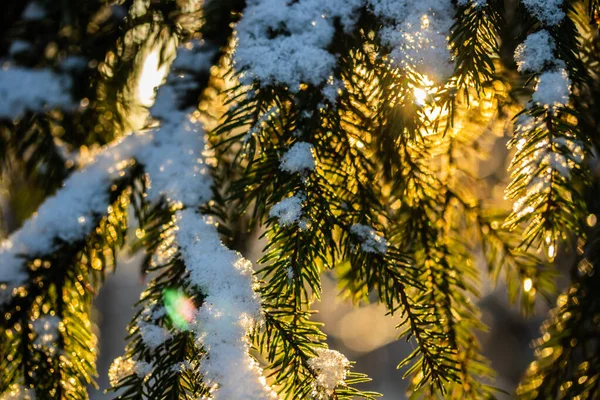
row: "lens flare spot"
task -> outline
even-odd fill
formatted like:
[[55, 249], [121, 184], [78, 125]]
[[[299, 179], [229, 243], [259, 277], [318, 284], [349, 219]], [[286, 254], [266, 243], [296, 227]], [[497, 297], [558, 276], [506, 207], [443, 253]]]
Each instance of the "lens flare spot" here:
[[189, 325], [193, 319], [196, 311], [196, 308], [192, 300], [187, 297], [180, 289], [166, 289], [163, 293], [163, 302], [168, 316], [172, 322], [178, 329], [185, 330]]

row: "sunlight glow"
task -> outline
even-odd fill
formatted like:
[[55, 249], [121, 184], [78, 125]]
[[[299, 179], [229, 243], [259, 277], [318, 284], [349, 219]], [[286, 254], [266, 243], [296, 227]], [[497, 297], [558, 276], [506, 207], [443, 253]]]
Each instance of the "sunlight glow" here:
[[415, 88], [414, 91], [415, 103], [419, 106], [423, 106], [426, 104], [426, 100], [428, 95], [428, 93], [425, 89], [419, 88]]
[[526, 278], [523, 282], [523, 288], [525, 292], [530, 292], [533, 286], [533, 283], [531, 279], [530, 278]]
[[139, 103], [145, 107], [149, 107], [153, 105], [155, 98], [155, 91], [157, 87], [161, 85], [164, 80], [169, 69], [168, 63], [164, 63], [161, 66], [160, 53], [161, 48], [157, 46], [145, 58], [140, 72], [136, 90], [136, 96]]

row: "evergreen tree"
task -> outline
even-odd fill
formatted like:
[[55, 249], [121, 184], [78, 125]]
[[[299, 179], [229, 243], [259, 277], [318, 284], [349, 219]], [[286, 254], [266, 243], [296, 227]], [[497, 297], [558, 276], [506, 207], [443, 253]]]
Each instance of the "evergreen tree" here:
[[[485, 330], [477, 304], [482, 282], [505, 281], [509, 300], [530, 316], [537, 302], [556, 303], [535, 343], [535, 357], [515, 394], [522, 399], [600, 399], [600, 296], [595, 292], [598, 282], [600, 211], [597, 151], [600, 145], [600, 40], [598, 35], [600, 2], [594, 0], [92, 0], [5, 0], [0, 28], [0, 158], [3, 185], [10, 195], [2, 204], [6, 237], [0, 248], [0, 399], [82, 399], [94, 380], [97, 341], [91, 316], [92, 300], [107, 275], [116, 268], [116, 252], [125, 246], [145, 253], [143, 266], [148, 282], [129, 327], [125, 352], [113, 362], [109, 374], [115, 399], [373, 399], [379, 396], [360, 385], [369, 380], [341, 353], [328, 347], [321, 325], [313, 320], [312, 302], [320, 298], [322, 273], [334, 274], [345, 296], [358, 304], [375, 300], [399, 317], [398, 338], [413, 343], [413, 353], [398, 362], [399, 374], [410, 381], [410, 398], [492, 399], [498, 394], [490, 362], [483, 356], [476, 334]], [[492, 179], [477, 173], [482, 160], [498, 158], [493, 146], [506, 130], [510, 135], [509, 183], [498, 170]], [[240, 254], [251, 233], [261, 231], [267, 243], [255, 267]], [[569, 259], [568, 285], [560, 295], [556, 285], [559, 255]], [[489, 194], [497, 183], [504, 183], [512, 210]]]

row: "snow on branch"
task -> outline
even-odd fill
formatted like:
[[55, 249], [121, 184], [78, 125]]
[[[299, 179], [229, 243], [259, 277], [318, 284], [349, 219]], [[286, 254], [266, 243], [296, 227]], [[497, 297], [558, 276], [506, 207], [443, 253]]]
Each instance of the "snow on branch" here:
[[563, 4], [563, 0], [521, 0], [528, 11], [542, 23], [546, 25], [558, 25], [565, 17], [565, 13], [562, 8]]
[[[152, 143], [137, 154], [137, 158], [144, 166], [151, 184], [148, 194], [149, 201], [155, 201], [162, 197], [166, 198], [171, 205], [180, 209], [176, 213], [175, 243], [190, 275], [190, 282], [201, 291], [204, 299], [202, 306], [195, 312], [194, 331], [196, 338], [206, 353], [200, 365], [200, 370], [215, 399], [268, 399], [277, 397], [267, 384], [261, 368], [249, 353], [250, 345], [247, 337], [249, 330], [258, 325], [261, 318], [260, 297], [255, 291], [252, 264], [237, 253], [226, 248], [221, 242], [216, 228], [209, 218], [199, 215], [195, 209], [210, 199], [212, 181], [206, 161], [204, 133], [192, 110], [182, 111], [177, 108], [176, 85], [181, 85], [181, 80], [174, 80], [160, 88], [152, 114], [162, 118], [162, 125], [154, 131]], [[140, 327], [144, 342], [149, 339], [151, 345], [157, 347], [166, 339], [160, 327], [147, 323]]]
[[113, 181], [124, 174], [136, 153], [150, 142], [152, 136], [145, 134], [129, 135], [107, 147], [96, 155], [95, 160], [83, 170], [76, 172], [67, 179], [60, 190], [54, 195], [46, 199], [33, 216], [25, 222], [23, 226], [2, 243], [0, 249], [0, 281], [15, 287], [23, 284], [27, 278], [23, 256], [31, 256], [47, 254], [57, 250], [61, 242], [72, 242], [83, 239], [94, 229], [95, 220], [94, 216], [105, 214], [110, 204], [110, 196], [109, 189]]
[[57, 74], [47, 69], [36, 70], [17, 67], [10, 67], [6, 69], [0, 69], [0, 108], [0, 118], [8, 118], [12, 119], [21, 115], [26, 111], [42, 111], [58, 107], [75, 107], [70, 93], [72, 84], [71, 79], [67, 76]]
[[208, 354], [201, 364], [201, 370], [206, 380], [206, 384], [213, 387], [212, 395], [216, 399], [270, 399], [277, 398], [276, 394], [269, 388], [258, 364], [249, 354], [250, 344], [247, 338], [249, 331], [258, 324], [261, 318], [260, 298], [253, 288], [255, 284], [251, 263], [223, 245], [220, 240], [216, 228], [209, 218], [203, 217], [190, 209], [177, 212], [177, 230], [176, 235], [186, 267], [190, 272], [190, 279], [193, 284], [201, 289], [206, 298], [196, 315], [195, 328], [198, 339]]
[[319, 85], [327, 81], [332, 74], [336, 61], [336, 56], [327, 51], [335, 32], [334, 22], [338, 19], [345, 30], [353, 29], [358, 8], [362, 5], [362, 0], [301, 0], [293, 2], [281, 0], [253, 0], [248, 2], [242, 18], [236, 28], [236, 33], [238, 41], [234, 59], [236, 69], [242, 73], [242, 83], [249, 84], [256, 80], [265, 85], [280, 84], [288, 86], [291, 91], [297, 91], [302, 83]]
[[390, 55], [394, 66], [413, 70], [425, 75], [430, 79], [436, 81], [441, 81], [451, 76], [454, 69], [454, 64], [448, 41], [450, 30], [454, 22], [453, 18], [455, 11], [451, 0], [368, 0], [375, 15], [386, 22], [379, 32], [383, 43], [391, 49]]
[[385, 238], [379, 235], [374, 229], [369, 226], [359, 224], [355, 224], [351, 226], [350, 232], [356, 236], [360, 241], [360, 246], [362, 251], [370, 253], [376, 253], [383, 254], [387, 253], [388, 243]]

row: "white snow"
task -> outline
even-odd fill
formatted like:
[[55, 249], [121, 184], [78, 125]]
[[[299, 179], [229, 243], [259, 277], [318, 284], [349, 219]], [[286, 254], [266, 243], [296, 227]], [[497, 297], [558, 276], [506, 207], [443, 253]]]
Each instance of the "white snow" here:
[[545, 66], [554, 64], [556, 60], [554, 53], [556, 46], [555, 41], [547, 30], [541, 30], [531, 34], [516, 48], [514, 57], [520, 72], [541, 72]]
[[278, 218], [280, 226], [287, 226], [299, 221], [299, 220], [302, 215], [302, 203], [306, 197], [301, 193], [282, 200], [271, 208], [269, 216]]
[[24, 40], [16, 39], [12, 41], [12, 42], [9, 49], [9, 54], [12, 55], [31, 50], [32, 46], [30, 42]]
[[210, 219], [199, 215], [190, 208], [177, 212], [177, 227], [176, 236], [185, 265], [190, 272], [190, 281], [201, 290], [206, 297], [196, 316], [196, 334], [207, 355], [201, 362], [200, 369], [207, 385], [213, 387], [212, 394], [214, 399], [228, 400], [233, 399], [277, 399], [276, 395], [267, 384], [259, 365], [249, 354], [250, 344], [247, 338], [249, 331], [258, 324], [261, 318], [260, 298], [253, 288], [255, 284], [252, 265], [237, 253], [225, 247], [221, 242], [215, 226]]
[[292, 173], [311, 171], [315, 169], [314, 148], [312, 144], [304, 142], [295, 142], [290, 149], [281, 157], [280, 169], [287, 172]]
[[361, 241], [361, 247], [362, 251], [370, 253], [374, 253], [385, 254], [387, 251], [388, 244], [386, 240], [381, 236], [377, 234], [375, 230], [368, 226], [360, 224], [355, 224], [351, 226], [350, 232], [358, 237]]
[[[257, 325], [261, 317], [260, 298], [255, 291], [252, 264], [237, 253], [228, 249], [221, 243], [216, 227], [209, 218], [201, 217], [194, 209], [210, 198], [212, 180], [206, 165], [204, 133], [191, 113], [177, 110], [175, 89], [169, 83], [160, 89], [152, 114], [163, 118], [163, 124], [154, 134], [153, 144], [139, 154], [139, 161], [144, 164], [152, 182], [152, 188], [149, 197], [152, 201], [163, 195], [172, 205], [189, 207], [177, 212], [175, 219], [175, 243], [190, 274], [190, 281], [201, 290], [204, 296], [204, 303], [196, 313], [193, 325], [197, 339], [207, 353], [199, 368], [211, 389], [212, 398], [225, 400], [242, 398], [252, 400], [277, 398], [266, 382], [259, 365], [249, 354], [250, 345], [247, 338], [250, 329]], [[158, 335], [157, 342], [164, 339], [164, 335]]]
[[339, 385], [344, 385], [347, 372], [351, 364], [346, 357], [338, 351], [321, 348], [316, 349], [317, 356], [308, 360], [308, 365], [317, 375], [316, 381], [317, 387], [313, 393], [313, 397], [319, 399], [326, 399], [333, 395], [335, 388]]
[[454, 65], [449, 47], [448, 38], [453, 22], [455, 11], [451, 0], [368, 0], [376, 16], [390, 21], [379, 32], [383, 43], [391, 49], [390, 57], [396, 67], [411, 69], [425, 75], [433, 81], [439, 82], [447, 78], [453, 73]]
[[562, 10], [563, 0], [522, 0], [523, 3], [528, 11], [541, 22], [546, 25], [557, 25], [564, 19], [565, 15], [564, 11]]
[[46, 12], [42, 6], [38, 2], [34, 0], [29, 3], [22, 14], [22, 18], [25, 20], [38, 20], [42, 19], [46, 17]]
[[179, 118], [178, 121], [165, 120], [163, 124], [155, 133], [151, 144], [138, 153], [137, 158], [144, 165], [151, 184], [148, 193], [149, 200], [154, 201], [163, 196], [168, 200], [179, 202], [184, 205], [197, 205], [209, 200], [212, 194], [211, 187], [212, 182], [209, 178], [210, 173], [202, 154], [204, 150], [204, 135], [200, 125], [187, 114], [179, 112], [171, 114]]
[[318, 85], [326, 81], [331, 76], [337, 58], [326, 50], [334, 36], [334, 21], [337, 17], [347, 31], [353, 27], [357, 8], [361, 6], [362, 0], [300, 0], [292, 2], [284, 0], [252, 0], [248, 2], [242, 18], [236, 28], [237, 45], [234, 58], [235, 67], [239, 71], [244, 71], [243, 83], [248, 84], [257, 79], [263, 85], [274, 84], [287, 85], [291, 91], [297, 91], [302, 83]]
[[565, 105], [569, 100], [571, 83], [566, 70], [562, 68], [552, 70], [543, 73], [539, 76], [537, 85], [534, 93], [532, 96], [532, 101], [548, 107], [553, 107]]
[[109, 188], [113, 181], [124, 174], [134, 154], [148, 144], [152, 136], [142, 134], [127, 136], [107, 147], [97, 154], [94, 162], [84, 169], [74, 173], [66, 180], [61, 189], [44, 201], [35, 214], [24, 223], [22, 227], [0, 244], [0, 282], [5, 282], [12, 286], [22, 285], [27, 278], [21, 254], [32, 257], [51, 253], [57, 249], [61, 241], [70, 243], [85, 238], [94, 227], [94, 215], [105, 214], [109, 203]]
[[70, 93], [72, 84], [69, 76], [58, 75], [47, 69], [36, 70], [17, 67], [10, 67], [6, 69], [0, 69], [0, 118], [4, 117], [12, 119], [21, 115], [26, 111], [43, 111], [58, 107], [74, 108], [74, 103]]
[[160, 346], [172, 337], [170, 333], [165, 329], [157, 325], [147, 322], [142, 323], [138, 323], [138, 327], [142, 340], [147, 347], [154, 350]]

